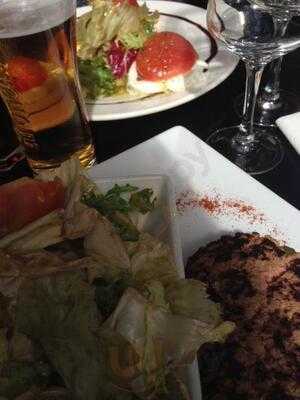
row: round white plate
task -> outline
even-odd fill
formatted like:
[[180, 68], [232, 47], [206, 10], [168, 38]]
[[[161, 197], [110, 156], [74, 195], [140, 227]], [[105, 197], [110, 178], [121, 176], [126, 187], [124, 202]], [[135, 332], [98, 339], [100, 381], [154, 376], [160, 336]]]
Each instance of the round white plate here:
[[[211, 61], [207, 72], [198, 75], [189, 83], [188, 88], [184, 91], [176, 93], [157, 94], [150, 97], [142, 98], [137, 98], [127, 97], [92, 101], [86, 102], [90, 120], [97, 121], [117, 120], [141, 116], [166, 110], [186, 103], [206, 93], [216, 87], [228, 77], [233, 71], [238, 63], [238, 59], [220, 46], [216, 55]], [[211, 52], [211, 42], [208, 35], [199, 28], [196, 24], [206, 27], [206, 10], [183, 3], [161, 0], [150, 0], [145, 2], [151, 10], [157, 10], [162, 14], [170, 14], [168, 15], [161, 15], [157, 29], [159, 31], [171, 31], [179, 33], [191, 42], [197, 51], [201, 60], [206, 60], [209, 56]], [[90, 9], [89, 7], [82, 7], [77, 9], [77, 16], [82, 15]]]

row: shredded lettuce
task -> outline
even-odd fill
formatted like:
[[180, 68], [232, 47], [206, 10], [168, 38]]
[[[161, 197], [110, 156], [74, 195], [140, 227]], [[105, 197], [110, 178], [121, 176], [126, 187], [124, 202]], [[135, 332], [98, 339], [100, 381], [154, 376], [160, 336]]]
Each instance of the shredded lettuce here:
[[93, 10], [78, 19], [77, 27], [78, 55], [81, 59], [93, 59], [102, 50], [104, 46], [114, 40], [120, 42], [126, 47], [132, 49], [138, 49], [142, 47], [147, 39], [154, 32], [154, 28], [158, 18], [158, 13], [149, 11], [146, 5], [135, 7], [131, 6], [125, 2], [120, 5], [115, 5], [112, 0], [96, 0], [92, 2]]
[[142, 48], [145, 42], [154, 32], [156, 23], [158, 19], [158, 14], [150, 12], [145, 5], [137, 7], [131, 6], [127, 2], [117, 5], [111, 0], [94, 0], [91, 2], [92, 10], [79, 18], [77, 24], [77, 53], [79, 61], [79, 68], [80, 80], [84, 90], [86, 97], [92, 100], [102, 96], [107, 97], [115, 95], [123, 90], [126, 85], [126, 79], [116, 79], [106, 60], [106, 55], [109, 48], [114, 41], [121, 44], [125, 49], [136, 50]]
[[143, 29], [142, 29], [138, 32], [130, 32], [126, 34], [124, 34], [120, 40], [125, 47], [129, 49], [141, 49], [144, 45], [145, 41], [150, 37], [152, 36], [155, 31], [155, 25], [157, 17], [156, 17], [154, 13], [154, 17], [152, 14], [151, 18], [148, 18], [143, 21]]
[[80, 81], [85, 91], [86, 98], [95, 99], [100, 96], [110, 96], [116, 93], [117, 89], [116, 79], [113, 75], [111, 70], [106, 64], [103, 57], [99, 56], [91, 60], [87, 60], [79, 59], [79, 71]]

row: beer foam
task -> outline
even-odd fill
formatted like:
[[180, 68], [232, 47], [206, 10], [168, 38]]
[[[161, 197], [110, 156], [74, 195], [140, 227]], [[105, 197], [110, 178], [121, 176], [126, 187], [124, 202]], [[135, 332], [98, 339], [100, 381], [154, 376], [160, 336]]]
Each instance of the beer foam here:
[[24, 36], [38, 33], [52, 28], [60, 24], [61, 24], [73, 15], [75, 8], [75, 0], [0, 0], [0, 39]]

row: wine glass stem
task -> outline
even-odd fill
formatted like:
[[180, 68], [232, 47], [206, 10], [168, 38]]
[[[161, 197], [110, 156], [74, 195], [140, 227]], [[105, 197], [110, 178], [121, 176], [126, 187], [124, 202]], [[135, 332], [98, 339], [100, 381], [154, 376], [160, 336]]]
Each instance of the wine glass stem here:
[[255, 141], [255, 136], [253, 130], [254, 112], [256, 103], [257, 95], [260, 83], [262, 74], [264, 69], [264, 65], [255, 65], [249, 62], [246, 62], [246, 85], [244, 103], [243, 113], [242, 120], [240, 126], [240, 132], [234, 139], [233, 145], [238, 153], [247, 154], [253, 148]]
[[[261, 99], [259, 101], [260, 106], [264, 109], [277, 109], [282, 106], [280, 96], [280, 77], [282, 62], [283, 58], [281, 57], [270, 64], [268, 80], [262, 91]], [[276, 34], [280, 37], [284, 36], [290, 20], [289, 18], [284, 19], [276, 18], [275, 23]]]

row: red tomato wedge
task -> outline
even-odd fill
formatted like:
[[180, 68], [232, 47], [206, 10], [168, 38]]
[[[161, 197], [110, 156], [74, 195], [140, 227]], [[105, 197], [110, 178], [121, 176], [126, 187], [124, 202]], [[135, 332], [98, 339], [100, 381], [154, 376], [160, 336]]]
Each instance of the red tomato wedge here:
[[17, 91], [22, 93], [35, 87], [41, 86], [48, 77], [47, 71], [43, 67], [37, 60], [25, 57], [19, 56], [9, 60], [7, 67], [8, 74], [14, 86]]
[[7, 234], [18, 230], [30, 223], [44, 216], [53, 211], [64, 207], [65, 195], [65, 189], [60, 179], [56, 178], [55, 180], [48, 182], [27, 178], [22, 178], [15, 181], [0, 186], [0, 237]]
[[120, 4], [124, 4], [122, 3], [126, 2], [130, 5], [134, 6], [138, 6], [137, 0], [114, 0], [114, 4], [118, 5]]
[[184, 74], [190, 71], [194, 65], [198, 57], [197, 53], [190, 42], [177, 33], [171, 32], [158, 32], [147, 40], [143, 48], [139, 52], [136, 60], [137, 70], [139, 77], [145, 80], [154, 81], [166, 80], [174, 77], [180, 74]]

